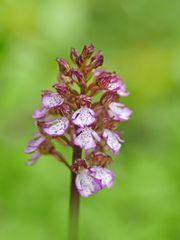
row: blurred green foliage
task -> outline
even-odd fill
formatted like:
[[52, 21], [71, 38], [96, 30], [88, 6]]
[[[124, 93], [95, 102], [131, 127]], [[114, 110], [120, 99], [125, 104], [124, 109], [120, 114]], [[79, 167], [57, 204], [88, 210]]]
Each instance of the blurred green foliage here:
[[[31, 116], [32, 112], [40, 105], [40, 90], [50, 88], [56, 80], [58, 68], [54, 58], [59, 57], [69, 58], [69, 47], [76, 47], [79, 51], [85, 43], [93, 43], [104, 52], [106, 69], [117, 71], [125, 81], [131, 94], [129, 98], [123, 101], [134, 111], [131, 121], [122, 126], [126, 143], [112, 166], [117, 176], [115, 186], [110, 190], [105, 190], [93, 197], [81, 200], [81, 216], [80, 239], [92, 240], [176, 240], [180, 239], [180, 166], [179, 162], [180, 148], [180, 112], [179, 108], [180, 66], [180, 23], [179, 18], [180, 0], [116, 0], [109, 1], [97, 0], [43, 0], [0, 0], [0, 107], [1, 111], [0, 130], [0, 240], [22, 239], [33, 240], [66, 239], [67, 233], [69, 186], [69, 173], [65, 168], [49, 157], [42, 157], [37, 165], [32, 168], [27, 168], [24, 164], [27, 158], [22, 152], [35, 130]], [[64, 150], [68, 159], [71, 162], [71, 152]]]

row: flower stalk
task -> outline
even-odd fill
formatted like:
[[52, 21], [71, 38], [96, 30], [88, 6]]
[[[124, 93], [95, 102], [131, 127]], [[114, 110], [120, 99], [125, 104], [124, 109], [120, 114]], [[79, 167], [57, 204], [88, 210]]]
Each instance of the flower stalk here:
[[[70, 195], [69, 214], [69, 240], [78, 240], [79, 220], [80, 199], [80, 196], [78, 191], [77, 190], [75, 182], [76, 176], [76, 175], [72, 170], [71, 175], [71, 182]], [[81, 157], [82, 150], [79, 147], [75, 146], [73, 152], [72, 164], [74, 164], [76, 159], [80, 159]]]

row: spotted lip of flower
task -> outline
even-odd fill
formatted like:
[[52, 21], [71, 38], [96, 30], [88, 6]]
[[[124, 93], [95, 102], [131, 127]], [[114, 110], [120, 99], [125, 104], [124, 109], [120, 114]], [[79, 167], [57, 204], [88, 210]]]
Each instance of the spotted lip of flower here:
[[121, 143], [125, 141], [121, 139], [118, 134], [111, 131], [107, 129], [105, 129], [103, 133], [103, 138], [106, 140], [107, 144], [112, 151], [114, 155], [117, 155], [121, 147]]
[[88, 197], [96, 193], [105, 187], [109, 188], [112, 187], [114, 180], [115, 176], [113, 172], [110, 170], [109, 169], [96, 166], [88, 169], [84, 169], [80, 170], [79, 174], [77, 174], [75, 182], [78, 191], [82, 197]]
[[45, 92], [42, 97], [42, 106], [47, 109], [49, 109], [61, 106], [63, 104], [64, 100], [61, 96], [60, 94], [51, 92]]
[[72, 116], [72, 120], [74, 124], [80, 127], [83, 127], [88, 126], [92, 124], [96, 121], [96, 118], [93, 116], [95, 116], [95, 112], [91, 109], [86, 107], [81, 107], [81, 108], [74, 112]]
[[77, 174], [75, 182], [77, 190], [78, 190], [79, 194], [83, 197], [88, 197], [96, 193], [102, 189], [101, 181], [91, 176], [91, 173], [89, 169], [82, 169], [79, 174]]
[[101, 184], [102, 188], [107, 187], [107, 188], [111, 188], [114, 182], [115, 176], [115, 174], [110, 170], [109, 169], [97, 166], [95, 166], [90, 168], [91, 176], [92, 176], [96, 179], [100, 180], [101, 182]]
[[101, 139], [100, 138], [96, 132], [91, 128], [90, 127], [87, 127], [83, 128], [78, 129], [77, 133], [79, 133], [79, 134], [74, 140], [74, 144], [80, 147], [86, 149], [84, 150], [88, 150], [96, 147], [96, 141], [100, 142]]
[[44, 122], [40, 123], [40, 126], [43, 132], [51, 136], [55, 136], [54, 137], [63, 135], [67, 129], [69, 125], [69, 122], [67, 118], [65, 117], [61, 117], [63, 118], [59, 118], [48, 122]]
[[129, 108], [124, 107], [124, 105], [119, 103], [113, 102], [109, 105], [109, 111], [108, 109], [109, 116], [113, 118], [114, 120], [121, 121], [125, 121], [129, 120], [130, 116], [131, 116], [132, 112]]

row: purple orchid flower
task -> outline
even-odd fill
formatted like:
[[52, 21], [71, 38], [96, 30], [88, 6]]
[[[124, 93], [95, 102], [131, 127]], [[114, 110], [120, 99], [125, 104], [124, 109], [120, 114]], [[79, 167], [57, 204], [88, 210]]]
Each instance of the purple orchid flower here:
[[61, 117], [63, 118], [59, 118], [51, 121], [47, 121], [42, 123], [40, 123], [42, 131], [47, 134], [51, 136], [59, 136], [63, 135], [66, 131], [69, 125], [69, 122], [67, 118], [65, 117]]
[[95, 114], [95, 113], [92, 109], [85, 107], [83, 107], [74, 112], [72, 116], [72, 120], [74, 124], [80, 127], [83, 127], [88, 126], [92, 124], [96, 121]]
[[77, 189], [82, 197], [88, 197], [96, 193], [105, 187], [109, 188], [113, 186], [115, 176], [113, 172], [110, 170], [109, 169], [97, 166], [95, 166], [88, 169], [84, 169], [80, 170], [79, 174], [77, 174], [76, 179], [76, 185]]
[[96, 71], [95, 71], [94, 75], [98, 85], [103, 89], [104, 89], [115, 92], [120, 96], [127, 96], [130, 94], [126, 92], [126, 87], [122, 80], [115, 74], [110, 72], [107, 72], [102, 70], [98, 70]]
[[82, 197], [88, 197], [96, 193], [102, 189], [102, 188], [100, 180], [97, 179], [91, 176], [91, 173], [89, 169], [82, 169], [79, 174], [77, 174], [75, 183], [78, 191]]
[[74, 144], [80, 147], [81, 148], [85, 148], [83, 149], [88, 150], [96, 147], [96, 142], [100, 142], [101, 138], [99, 136], [93, 129], [89, 127], [87, 127], [83, 128], [78, 129], [77, 133], [79, 133], [79, 134], [74, 140]]
[[118, 134], [107, 129], [105, 129], [103, 133], [103, 138], [106, 140], [107, 144], [112, 151], [114, 155], [117, 155], [121, 147], [121, 143], [125, 141], [121, 139]]
[[91, 176], [92, 176], [96, 179], [100, 180], [101, 182], [101, 184], [102, 188], [107, 187], [107, 188], [111, 188], [114, 182], [115, 176], [115, 174], [109, 169], [103, 167], [97, 166], [95, 166], [90, 168]]
[[111, 102], [113, 103], [110, 103], [108, 112], [110, 117], [114, 119], [114, 120], [121, 121], [125, 121], [129, 120], [130, 116], [132, 115], [132, 111], [128, 108], [123, 106], [125, 105], [123, 104], [122, 104], [115, 102]]
[[60, 94], [51, 92], [45, 92], [42, 97], [42, 106], [47, 109], [49, 109], [61, 106], [64, 101], [64, 100], [61, 96]]

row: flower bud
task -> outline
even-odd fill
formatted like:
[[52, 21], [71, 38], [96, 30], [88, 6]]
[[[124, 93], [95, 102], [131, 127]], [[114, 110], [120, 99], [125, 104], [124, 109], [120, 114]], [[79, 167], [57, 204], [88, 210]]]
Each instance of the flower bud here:
[[115, 92], [108, 91], [104, 93], [100, 100], [101, 104], [106, 105], [106, 104], [110, 104], [112, 102], [116, 101], [118, 97], [117, 93]]
[[68, 116], [69, 115], [71, 111], [69, 106], [64, 104], [58, 109], [58, 112], [63, 116]]
[[104, 71], [100, 70], [96, 70], [98, 71], [95, 71], [94, 76], [96, 80], [98, 86], [103, 89], [108, 89], [109, 83], [111, 82], [112, 74], [109, 72]]
[[89, 45], [90, 46], [85, 45], [84, 47], [81, 54], [82, 58], [85, 59], [85, 60], [90, 58], [94, 51], [94, 49], [95, 49], [93, 44]]
[[72, 79], [77, 82], [81, 82], [80, 83], [85, 80], [84, 79], [83, 73], [80, 72], [76, 70], [73, 70], [72, 73]]
[[72, 60], [75, 64], [77, 64], [79, 55], [78, 54], [78, 53], [75, 48], [71, 48], [70, 56]]
[[68, 91], [67, 87], [65, 83], [57, 83], [53, 85], [53, 86], [61, 96], [67, 96], [65, 95], [69, 92]]
[[95, 56], [91, 58], [91, 60], [90, 64], [91, 68], [96, 68], [102, 65], [103, 63], [103, 56], [101, 52], [98, 52]]
[[67, 61], [63, 59], [57, 58], [56, 61], [58, 62], [60, 71], [61, 71], [61, 73], [67, 76], [70, 75], [71, 70], [70, 66], [67, 62]]
[[85, 81], [83, 73], [80, 72], [76, 70], [73, 70], [72, 73], [72, 79], [77, 82], [79, 82], [83, 89], [86, 89], [87, 87], [87, 85]]
[[76, 159], [74, 163], [72, 164], [71, 168], [73, 172], [78, 173], [78, 171], [82, 168], [87, 168], [87, 164], [85, 160], [83, 159]]
[[84, 106], [88, 107], [91, 107], [91, 103], [92, 101], [91, 97], [85, 95], [81, 95], [76, 98], [76, 103], [78, 107], [82, 107], [80, 106], [86, 107]]
[[105, 167], [111, 163], [112, 161], [111, 157], [110, 156], [105, 154], [106, 153], [100, 152], [95, 152], [97, 153], [92, 153], [92, 161], [95, 166], [98, 166]]

